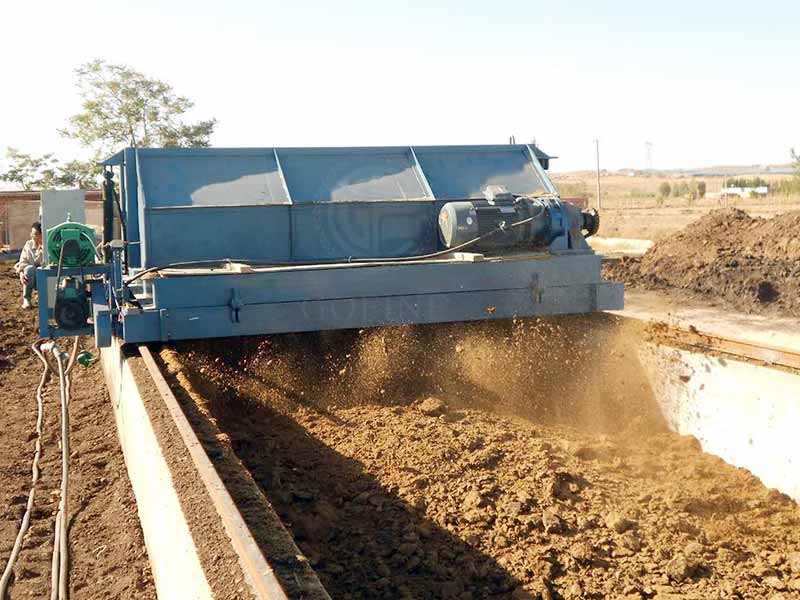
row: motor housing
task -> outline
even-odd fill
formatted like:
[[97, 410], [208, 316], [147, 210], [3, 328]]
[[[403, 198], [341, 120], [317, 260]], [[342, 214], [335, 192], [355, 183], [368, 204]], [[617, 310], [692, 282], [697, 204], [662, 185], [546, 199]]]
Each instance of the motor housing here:
[[583, 238], [593, 235], [599, 227], [599, 217], [595, 210], [583, 211], [554, 197], [536, 198], [513, 195], [504, 190], [500, 191], [494, 186], [485, 190], [486, 200], [472, 200], [449, 202], [441, 208], [438, 220], [439, 237], [445, 248], [454, 248], [473, 240], [480, 240], [468, 246], [471, 251], [480, 251], [518, 247], [531, 249], [547, 247], [561, 237], [559, 249], [581, 249], [586, 247]]
[[78, 330], [86, 327], [91, 311], [89, 297], [86, 284], [74, 277], [63, 277], [58, 285], [53, 312], [55, 320], [58, 326], [66, 330]]
[[47, 235], [47, 243], [48, 259], [51, 264], [60, 264], [66, 267], [88, 266], [95, 263], [94, 231], [91, 227], [75, 222], [67, 221], [48, 230]]

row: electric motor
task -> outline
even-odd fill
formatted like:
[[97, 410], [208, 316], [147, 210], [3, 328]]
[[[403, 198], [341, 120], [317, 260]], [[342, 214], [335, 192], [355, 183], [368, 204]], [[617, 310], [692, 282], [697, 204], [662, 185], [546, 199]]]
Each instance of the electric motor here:
[[438, 223], [441, 242], [447, 248], [453, 248], [470, 241], [487, 236], [468, 247], [476, 251], [515, 247], [532, 248], [545, 248], [560, 236], [567, 234], [589, 236], [595, 234], [599, 226], [599, 217], [596, 211], [584, 211], [563, 203], [558, 198], [538, 198], [516, 197], [506, 193], [501, 195], [486, 195], [491, 199], [449, 202], [440, 209]]
[[[530, 247], [545, 247], [557, 236], [562, 235], [567, 226], [560, 202], [548, 199], [512, 198], [452, 202], [444, 205], [439, 214], [439, 228], [440, 238], [445, 247], [451, 248], [500, 229], [500, 231], [470, 246], [475, 251], [519, 246]], [[528, 221], [524, 224], [513, 226], [521, 221]]]
[[48, 261], [52, 264], [60, 264], [66, 267], [88, 266], [95, 263], [94, 229], [83, 224], [67, 221], [48, 230], [47, 235], [47, 241]]
[[86, 327], [91, 310], [86, 284], [73, 277], [64, 277], [58, 284], [53, 312], [55, 320], [58, 326], [66, 330], [76, 330]]

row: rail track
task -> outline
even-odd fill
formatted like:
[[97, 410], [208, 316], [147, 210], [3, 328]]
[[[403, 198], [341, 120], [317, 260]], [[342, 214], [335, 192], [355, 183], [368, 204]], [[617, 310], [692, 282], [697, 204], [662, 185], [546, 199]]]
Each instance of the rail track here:
[[[278, 528], [271, 530], [275, 538], [289, 537], [250, 477], [236, 460], [225, 460], [209, 420], [176, 399], [176, 388], [168, 382], [162, 363], [145, 344], [133, 348], [116, 345], [102, 352], [102, 362], [116, 416], [119, 436], [135, 495], [158, 595], [165, 598], [182, 597], [226, 599], [285, 600], [291, 596], [319, 600], [330, 599], [293, 542], [284, 545], [264, 539], [265, 523], [278, 523]], [[191, 581], [194, 587], [190, 590], [186, 586]]]
[[800, 370], [800, 350], [722, 336], [700, 331], [692, 327], [687, 328], [660, 323], [656, 323], [651, 327], [652, 341], [659, 344], [689, 349], [706, 353], [718, 353], [734, 358], [757, 362], [766, 366], [786, 368], [792, 370]]

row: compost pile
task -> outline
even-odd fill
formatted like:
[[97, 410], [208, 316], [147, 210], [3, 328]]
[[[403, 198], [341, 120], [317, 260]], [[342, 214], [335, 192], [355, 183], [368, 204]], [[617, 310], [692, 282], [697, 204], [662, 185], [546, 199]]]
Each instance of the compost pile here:
[[641, 258], [629, 258], [604, 266], [604, 278], [623, 280], [628, 285], [660, 289], [679, 289], [711, 299], [719, 299], [732, 308], [746, 312], [778, 312], [792, 316], [800, 316], [800, 212], [791, 212], [768, 219], [750, 217], [743, 211], [731, 208], [713, 211], [676, 234], [660, 240]]
[[584, 599], [770, 598], [790, 600], [800, 599], [800, 512], [792, 499], [765, 487], [753, 476], [701, 451], [695, 439], [669, 433], [658, 418], [651, 394], [634, 368], [633, 344], [603, 315], [593, 328], [577, 320], [563, 327], [550, 321], [516, 323], [505, 330], [490, 325], [426, 328], [397, 328], [348, 333], [285, 336], [176, 345], [160, 355], [204, 393], [203, 408], [221, 430], [220, 435], [258, 482], [333, 598]]

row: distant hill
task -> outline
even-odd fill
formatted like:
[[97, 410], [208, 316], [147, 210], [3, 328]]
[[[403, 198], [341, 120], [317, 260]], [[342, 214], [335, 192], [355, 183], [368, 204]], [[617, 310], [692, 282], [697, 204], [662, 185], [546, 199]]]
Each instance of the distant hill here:
[[[650, 176], [662, 178], [676, 178], [697, 176], [702, 177], [716, 177], [739, 175], [790, 175], [796, 171], [792, 164], [782, 164], [780, 165], [763, 165], [717, 166], [690, 168], [660, 169], [647, 170], [626, 168], [612, 171], [606, 170], [601, 170], [601, 176]], [[573, 178], [582, 179], [596, 176], [594, 170], [583, 170], [579, 171], [552, 171], [551, 175], [555, 178]]]

